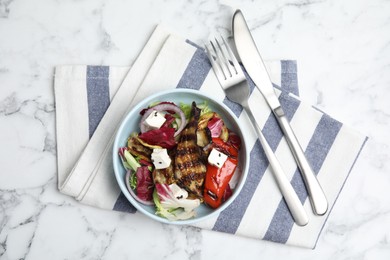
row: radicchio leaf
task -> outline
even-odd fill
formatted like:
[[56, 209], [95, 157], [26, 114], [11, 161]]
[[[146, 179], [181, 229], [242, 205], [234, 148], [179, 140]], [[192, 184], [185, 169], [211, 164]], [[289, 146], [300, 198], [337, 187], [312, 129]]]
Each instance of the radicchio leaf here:
[[160, 127], [170, 127], [171, 123], [172, 124], [175, 119], [171, 114], [165, 114], [165, 118], [166, 120], [162, 126]]
[[147, 166], [142, 166], [138, 168], [136, 172], [137, 182], [136, 192], [138, 197], [143, 200], [150, 201], [153, 199], [152, 197], [154, 185], [153, 186], [152, 174]]
[[148, 131], [139, 135], [139, 138], [143, 140], [145, 142], [152, 145], [156, 145], [169, 149], [173, 148], [176, 144], [174, 137], [175, 131], [175, 129], [170, 127], [161, 127], [161, 128]]
[[227, 141], [228, 144], [232, 146], [238, 150], [240, 149], [241, 144], [241, 140], [239, 136], [234, 132], [229, 130], [229, 137]]
[[209, 128], [212, 137], [219, 137], [221, 133], [222, 129], [222, 128], [224, 124], [222, 119], [217, 117], [214, 117], [210, 120], [209, 121], [207, 127]]

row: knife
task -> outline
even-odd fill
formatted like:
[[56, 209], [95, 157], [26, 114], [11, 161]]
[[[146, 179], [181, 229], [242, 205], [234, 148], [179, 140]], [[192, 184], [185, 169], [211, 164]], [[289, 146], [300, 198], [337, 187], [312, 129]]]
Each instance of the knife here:
[[275, 116], [283, 132], [291, 151], [303, 177], [312, 207], [314, 213], [318, 215], [324, 215], [327, 211], [328, 207], [328, 203], [324, 193], [294, 133], [276, 95], [264, 63], [256, 46], [241, 10], [236, 10], [233, 16], [232, 27], [234, 40], [238, 54], [246, 70], [258, 89], [264, 97]]

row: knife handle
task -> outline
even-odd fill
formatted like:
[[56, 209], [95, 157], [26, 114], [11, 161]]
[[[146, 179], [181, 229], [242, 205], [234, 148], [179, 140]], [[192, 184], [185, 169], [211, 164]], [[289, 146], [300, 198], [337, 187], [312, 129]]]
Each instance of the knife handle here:
[[280, 106], [279, 108], [275, 109], [274, 113], [277, 119], [286, 139], [288, 144], [300, 170], [307, 189], [312, 208], [315, 214], [320, 215], [324, 215], [327, 211], [328, 207], [328, 203], [325, 195], [304, 153], [302, 148], [299, 143], [290, 125], [288, 120], [282, 110]]
[[280, 190], [284, 198], [292, 216], [296, 224], [300, 226], [305, 226], [309, 220], [306, 212], [298, 196], [284, 172], [275, 154], [262, 133], [261, 129], [253, 115], [247, 103], [246, 104], [242, 104], [250, 120], [256, 131], [257, 135], [265, 153], [271, 167], [273, 175]]

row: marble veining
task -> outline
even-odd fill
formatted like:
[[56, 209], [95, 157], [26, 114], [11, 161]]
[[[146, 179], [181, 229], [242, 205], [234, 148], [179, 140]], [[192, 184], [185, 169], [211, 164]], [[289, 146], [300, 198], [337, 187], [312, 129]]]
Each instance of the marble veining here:
[[[390, 2], [385, 0], [361, 1], [307, 0], [255, 1], [243, 0], [175, 1], [110, 1], [0, 0], [0, 259], [153, 259], [286, 259], [390, 259], [390, 198], [388, 194], [390, 183], [389, 103], [390, 93]], [[128, 66], [132, 64], [156, 25], [162, 23], [184, 37], [200, 45], [212, 34], [219, 32], [225, 35], [231, 34], [231, 16], [235, 8], [241, 8], [265, 59], [294, 59], [298, 61], [300, 93], [302, 99], [327, 112], [339, 120], [369, 136], [369, 140], [346, 184], [321, 235], [315, 250], [309, 250], [187, 227], [163, 225], [144, 218], [140, 213], [133, 215], [101, 210], [82, 205], [57, 191], [56, 162], [55, 109], [53, 90], [54, 66], [62, 64], [80, 64]]]

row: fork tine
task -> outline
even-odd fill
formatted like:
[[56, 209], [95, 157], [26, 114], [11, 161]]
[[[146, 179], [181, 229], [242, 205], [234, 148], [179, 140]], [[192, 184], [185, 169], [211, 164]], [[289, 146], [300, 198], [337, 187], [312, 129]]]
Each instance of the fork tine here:
[[232, 75], [229, 69], [224, 60], [223, 53], [221, 48], [216, 38], [215, 41], [215, 45], [211, 40], [210, 43], [216, 56], [216, 61], [219, 65], [223, 73], [224, 77], [225, 80], [231, 77]]
[[[205, 44], [206, 53], [214, 71], [217, 76], [218, 80], [221, 78], [227, 79], [226, 78], [226, 77], [223, 71], [222, 72], [222, 68], [219, 63], [219, 62], [216, 61], [213, 56], [210, 50], [210, 47], [206, 45]], [[211, 40], [210, 43], [212, 44]], [[213, 47], [214, 49], [214, 46]]]
[[216, 39], [215, 37], [214, 41], [210, 41], [208, 45], [205, 45], [206, 52], [217, 78], [221, 85], [224, 90], [242, 81], [246, 80], [245, 76], [234, 54], [224, 38], [221, 35], [221, 40]]
[[[238, 61], [235, 56], [230, 47], [226, 42], [224, 38], [224, 37], [221, 36], [221, 38], [225, 46], [229, 56], [229, 60], [233, 62], [232, 68], [233, 67], [235, 71], [235, 74], [238, 74], [241, 69], [240, 64], [239, 65]], [[230, 65], [230, 62], [229, 63]]]
[[[222, 55], [219, 55], [220, 62], [224, 65], [225, 68], [228, 73], [228, 77], [232, 77], [233, 73], [232, 72], [230, 63], [228, 57], [227, 58], [228, 53], [226, 53], [226, 45], [224, 49], [216, 38], [214, 38], [218, 48], [219, 52]], [[221, 37], [222, 39], [222, 36]]]

